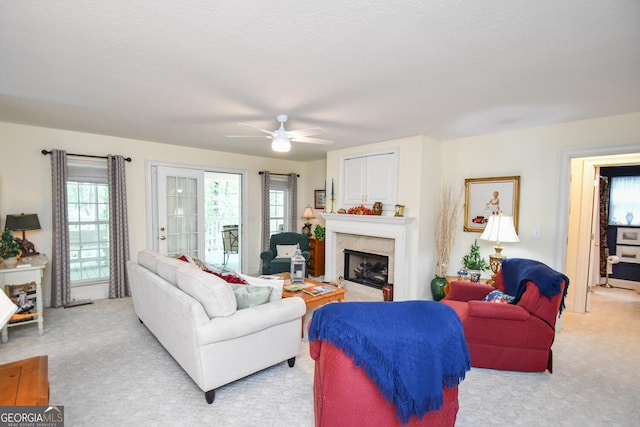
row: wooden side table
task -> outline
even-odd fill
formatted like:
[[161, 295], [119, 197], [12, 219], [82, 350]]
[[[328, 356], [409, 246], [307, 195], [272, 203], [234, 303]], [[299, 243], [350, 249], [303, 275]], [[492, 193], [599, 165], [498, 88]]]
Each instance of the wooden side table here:
[[315, 238], [309, 238], [309, 248], [310, 258], [307, 264], [307, 267], [309, 275], [316, 277], [323, 275], [325, 270], [325, 244], [324, 240], [321, 241]]
[[[6, 267], [4, 263], [0, 264], [0, 291], [4, 291], [6, 285], [19, 285], [35, 283], [36, 299], [36, 308], [37, 316], [32, 319], [15, 323], [7, 323], [2, 330], [2, 343], [8, 342], [8, 328], [15, 326], [29, 324], [37, 324], [39, 335], [43, 335], [44, 331], [44, 309], [42, 289], [42, 279], [45, 267], [48, 260], [46, 255], [41, 254], [36, 256], [24, 257], [16, 267]], [[31, 265], [25, 266], [27, 264]]]

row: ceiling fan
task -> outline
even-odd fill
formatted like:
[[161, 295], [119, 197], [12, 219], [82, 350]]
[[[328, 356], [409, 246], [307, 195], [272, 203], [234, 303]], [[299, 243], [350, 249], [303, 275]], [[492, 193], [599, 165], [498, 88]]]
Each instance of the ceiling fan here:
[[239, 123], [240, 125], [247, 126], [267, 134], [266, 136], [258, 135], [227, 135], [227, 137], [244, 138], [249, 138], [262, 137], [273, 140], [271, 144], [273, 150], [279, 152], [288, 152], [291, 146], [291, 142], [295, 142], [330, 145], [333, 141], [317, 138], [310, 138], [310, 136], [326, 132], [323, 128], [317, 127], [291, 131], [286, 130], [284, 126], [288, 119], [288, 116], [284, 114], [279, 114], [276, 117], [281, 126], [274, 131], [271, 131], [257, 127], [248, 123]]

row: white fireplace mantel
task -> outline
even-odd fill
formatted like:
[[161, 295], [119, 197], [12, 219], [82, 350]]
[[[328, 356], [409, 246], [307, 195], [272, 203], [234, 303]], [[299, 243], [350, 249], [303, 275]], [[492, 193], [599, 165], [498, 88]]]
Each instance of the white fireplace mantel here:
[[326, 223], [325, 242], [325, 277], [330, 280], [334, 280], [343, 273], [336, 272], [337, 251], [336, 246], [338, 233], [394, 239], [394, 253], [395, 259], [402, 262], [395, 262], [394, 273], [394, 300], [406, 300], [411, 298], [409, 278], [412, 267], [409, 254], [412, 218], [406, 217], [339, 214], [320, 214]]

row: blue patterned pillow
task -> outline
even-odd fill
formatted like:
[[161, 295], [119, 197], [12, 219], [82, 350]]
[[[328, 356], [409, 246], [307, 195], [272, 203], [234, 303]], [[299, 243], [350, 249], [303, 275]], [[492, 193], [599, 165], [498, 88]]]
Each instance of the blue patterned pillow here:
[[507, 304], [512, 303], [515, 298], [504, 293], [500, 290], [495, 290], [490, 292], [482, 301]]

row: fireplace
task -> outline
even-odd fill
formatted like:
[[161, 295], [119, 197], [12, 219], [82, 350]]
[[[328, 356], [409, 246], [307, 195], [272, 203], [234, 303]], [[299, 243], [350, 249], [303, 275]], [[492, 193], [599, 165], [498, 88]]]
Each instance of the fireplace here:
[[388, 283], [388, 278], [389, 258], [388, 256], [348, 249], [344, 249], [344, 279], [358, 283], [381, 290], [383, 286]]
[[325, 252], [325, 277], [332, 281], [344, 274], [344, 249], [350, 249], [365, 252], [373, 250], [377, 253], [389, 256], [388, 275], [388, 281], [394, 284], [394, 300], [398, 301], [416, 299], [418, 286], [417, 282], [416, 263], [412, 254], [411, 236], [416, 232], [412, 229], [415, 223], [414, 218], [368, 215], [330, 214], [321, 214], [326, 223]]

